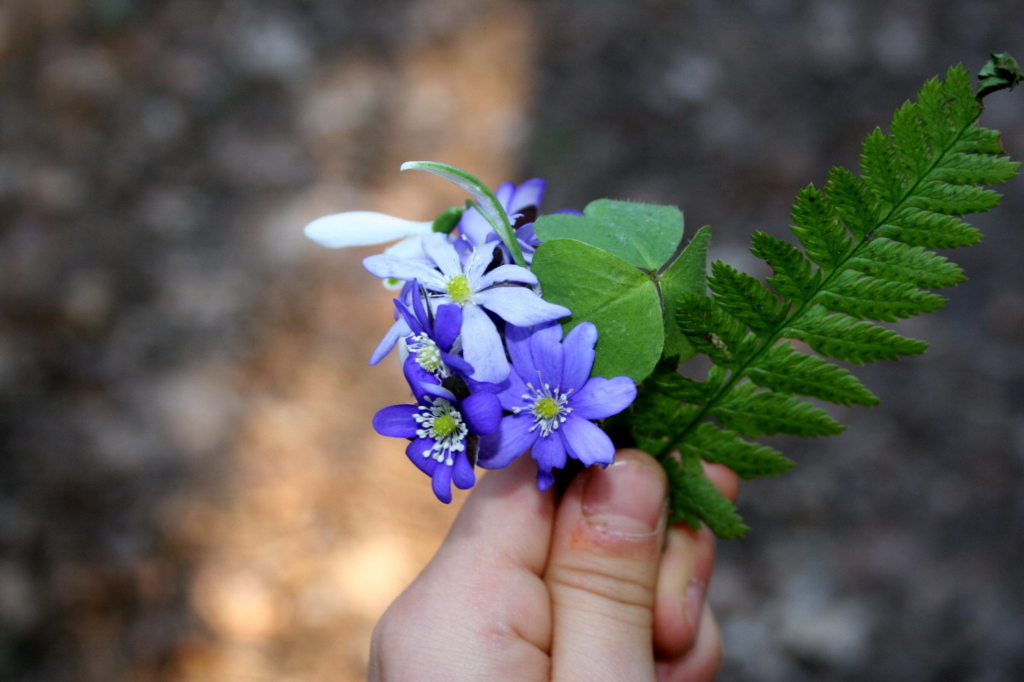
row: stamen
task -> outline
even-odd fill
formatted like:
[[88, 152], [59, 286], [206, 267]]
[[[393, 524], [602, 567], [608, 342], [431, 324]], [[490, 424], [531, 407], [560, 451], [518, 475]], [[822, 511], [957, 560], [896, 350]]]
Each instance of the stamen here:
[[442, 360], [441, 352], [435, 341], [425, 333], [410, 336], [406, 340], [406, 345], [410, 353], [414, 354], [418, 365], [426, 371], [431, 373], [440, 379], [446, 378], [451, 372]]
[[[528, 429], [531, 433], [539, 428], [542, 436], [548, 436], [567, 420], [567, 415], [573, 411], [568, 405], [569, 394], [571, 390], [564, 393], [556, 386], [553, 390], [549, 383], [543, 383], [543, 388], [539, 390], [528, 383], [527, 386], [532, 390], [522, 396], [534, 419], [534, 424]], [[516, 408], [513, 413], [518, 414], [520, 408]]]
[[448, 278], [445, 282], [445, 291], [455, 304], [463, 306], [471, 301], [474, 293], [471, 287], [467, 276], [463, 274], [459, 274]]
[[453, 453], [464, 451], [468, 429], [464, 422], [461, 414], [451, 402], [443, 398], [425, 398], [429, 405], [420, 405], [417, 413], [413, 415], [414, 420], [423, 427], [416, 431], [417, 437], [432, 440], [432, 447], [424, 452], [423, 456], [428, 456], [450, 467], [455, 463]]

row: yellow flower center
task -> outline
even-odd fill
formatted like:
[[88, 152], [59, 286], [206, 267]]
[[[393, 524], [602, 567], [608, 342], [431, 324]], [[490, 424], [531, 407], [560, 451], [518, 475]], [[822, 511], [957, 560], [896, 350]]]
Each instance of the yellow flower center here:
[[415, 355], [416, 361], [423, 369], [436, 375], [440, 378], [448, 376], [448, 370], [443, 361], [439, 346], [425, 333], [410, 336], [406, 341], [409, 351]]
[[468, 430], [458, 409], [447, 399], [427, 397], [426, 404], [420, 404], [414, 418], [421, 428], [417, 429], [416, 434], [419, 438], [432, 440], [430, 447], [422, 452], [423, 457], [430, 457], [448, 466], [454, 465], [454, 452], [464, 452]]
[[527, 382], [528, 392], [520, 396], [528, 405], [512, 407], [512, 412], [517, 415], [526, 410], [532, 415], [534, 423], [528, 430], [532, 432], [539, 428], [542, 436], [548, 436], [567, 420], [569, 414], [574, 410], [569, 405], [569, 395], [572, 391], [563, 392], [556, 386], [553, 390], [549, 384], [544, 384], [539, 388], [534, 387], [533, 383]]
[[533, 415], [540, 419], [550, 420], [556, 418], [560, 413], [562, 408], [553, 397], [543, 397], [533, 403], [532, 410]]
[[471, 299], [473, 292], [471, 288], [467, 277], [463, 273], [449, 278], [446, 282], [445, 288], [446, 292], [453, 302], [463, 305]]
[[430, 431], [433, 438], [438, 440], [446, 438], [458, 430], [460, 425], [451, 414], [444, 414], [434, 419]]

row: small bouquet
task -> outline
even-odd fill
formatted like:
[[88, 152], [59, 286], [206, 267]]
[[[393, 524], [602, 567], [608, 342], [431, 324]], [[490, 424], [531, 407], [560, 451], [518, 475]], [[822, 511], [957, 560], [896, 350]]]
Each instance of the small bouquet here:
[[529, 268], [540, 241], [533, 229], [545, 188], [544, 180], [502, 185], [495, 193], [464, 171], [434, 162], [408, 162], [401, 169], [421, 169], [451, 180], [470, 193], [476, 204], [447, 211], [432, 222], [408, 222], [386, 215], [362, 212], [326, 216], [306, 227], [309, 237], [329, 246], [349, 245], [373, 239], [403, 237], [396, 245], [363, 261], [369, 273], [401, 287], [395, 306], [395, 321], [369, 361], [374, 365], [399, 345], [405, 375], [417, 404], [385, 407], [376, 414], [372, 425], [382, 435], [411, 439], [406, 452], [411, 461], [432, 478], [434, 494], [445, 503], [452, 501], [451, 484], [463, 490], [475, 484], [475, 466], [491, 469], [507, 466], [513, 459], [529, 450], [538, 465], [538, 487], [544, 491], [554, 482], [553, 470], [564, 468], [570, 456], [586, 465], [611, 463], [616, 449], [608, 435], [593, 422], [622, 412], [638, 394], [634, 380], [626, 375], [609, 378], [592, 375], [598, 332], [594, 322], [584, 321], [565, 334], [559, 320], [573, 316], [570, 308], [544, 300], [537, 277]]
[[[1013, 178], [1020, 164], [1005, 158], [997, 132], [977, 126], [984, 95], [1016, 85], [1022, 75], [1010, 55], [998, 54], [980, 72], [977, 94], [965, 69], [953, 67], [944, 80], [932, 79], [893, 116], [888, 135], [877, 129], [864, 140], [860, 174], [835, 167], [821, 190], [811, 185], [798, 192], [790, 227], [800, 246], [760, 232], [753, 236], [752, 252], [769, 264], [774, 274], [763, 282], [719, 261], [707, 268], [708, 227], [684, 239], [683, 215], [676, 207], [600, 199], [579, 210], [540, 215], [546, 182], [536, 179], [491, 190], [467, 172], [441, 163], [416, 161], [401, 167], [433, 173], [460, 186], [472, 199], [428, 222], [413, 222], [378, 213], [352, 212], [323, 217], [306, 226], [306, 235], [325, 246], [338, 247], [401, 241], [364, 261], [365, 268], [397, 291], [393, 323], [369, 361], [375, 365], [396, 348], [415, 403], [384, 407], [372, 422], [381, 435], [409, 439], [406, 454], [431, 480], [436, 497], [450, 503], [452, 484], [463, 490], [475, 485], [475, 468], [500, 469], [527, 452], [536, 461], [538, 489], [546, 490], [573, 460], [584, 466], [610, 464], [617, 447], [639, 447], [656, 456], [668, 472], [672, 520], [707, 526], [721, 537], [737, 537], [747, 531], [733, 506], [702, 472], [701, 460], [724, 464], [745, 479], [782, 473], [793, 463], [758, 437], [782, 433], [811, 437], [838, 434], [844, 427], [806, 397], [846, 405], [874, 405], [878, 399], [847, 369], [828, 359], [857, 364], [924, 352], [926, 344], [878, 324], [937, 310], [946, 301], [933, 291], [966, 280], [961, 268], [933, 251], [978, 243], [981, 234], [960, 217], [995, 207], [1001, 195], [983, 187]], [[679, 364], [700, 352], [711, 361], [705, 377], [679, 374]]]

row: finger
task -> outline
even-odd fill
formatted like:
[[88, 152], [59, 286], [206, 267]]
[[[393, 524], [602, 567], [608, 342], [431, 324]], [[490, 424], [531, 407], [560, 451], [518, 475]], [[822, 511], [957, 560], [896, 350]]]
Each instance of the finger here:
[[676, 659], [665, 661], [660, 661], [656, 664], [657, 678], [658, 682], [712, 682], [722, 665], [722, 646], [720, 633], [711, 609], [705, 605], [702, 614], [697, 639], [692, 648]]
[[[656, 652], [660, 657], [673, 658], [680, 656], [694, 644], [701, 623], [706, 595], [714, 563], [715, 543], [713, 534], [705, 527], [695, 531], [684, 523], [669, 527], [665, 548], [660, 565], [655, 608], [654, 642]], [[729, 499], [734, 500], [738, 492], [738, 476], [724, 465], [703, 463], [705, 473]]]
[[536, 464], [524, 454], [504, 469], [488, 472], [478, 484], [466, 501], [433, 563], [468, 562], [475, 564], [488, 561], [521, 566], [540, 576], [546, 564], [554, 514], [554, 492], [539, 493], [536, 484]]
[[554, 495], [536, 490], [536, 468], [529, 457], [522, 457], [505, 469], [486, 474], [466, 500], [450, 532], [433, 560], [387, 611], [374, 632], [371, 648], [371, 681], [411, 680], [455, 682], [484, 679], [498, 679], [511, 668], [518, 670], [523, 680], [547, 678], [551, 640], [550, 599], [540, 575], [546, 562], [554, 513]]
[[654, 597], [665, 524], [666, 479], [662, 467], [647, 454], [631, 450], [618, 452], [614, 463], [605, 469], [590, 467], [570, 485], [558, 508], [545, 578], [553, 604], [552, 679], [561, 682], [572, 680], [653, 680], [652, 630]]
[[702, 461], [703, 471], [719, 489], [726, 498], [733, 502], [737, 499], [739, 491], [739, 478], [732, 469], [720, 464], [713, 464]]
[[696, 531], [683, 524], [672, 526], [668, 531], [666, 546], [661, 561], [656, 594], [654, 636], [655, 649], [659, 657], [670, 659], [681, 656], [694, 645], [702, 619], [708, 585], [710, 581], [715, 552], [714, 535], [706, 528]]

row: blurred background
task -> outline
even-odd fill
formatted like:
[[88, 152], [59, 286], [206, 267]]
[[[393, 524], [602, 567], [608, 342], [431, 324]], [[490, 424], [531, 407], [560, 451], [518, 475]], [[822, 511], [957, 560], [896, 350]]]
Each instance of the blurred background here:
[[[491, 184], [540, 176], [549, 179], [548, 211], [608, 196], [681, 205], [689, 227], [714, 226], [713, 256], [763, 274], [745, 248], [752, 230], [784, 235], [795, 191], [837, 164], [855, 166], [861, 139], [931, 76], [960, 61], [976, 72], [992, 50], [1024, 53], [1024, 27], [1016, 0], [749, 0], [734, 2], [647, 0], [1, 0], [0, 5], [0, 679], [21, 682], [319, 682], [363, 679], [371, 626], [431, 555], [459, 506], [441, 506], [402, 453], [404, 443], [374, 435], [369, 420], [378, 407], [407, 400], [396, 362], [369, 369], [365, 362], [391, 320], [390, 296], [359, 265], [374, 249], [328, 251], [305, 241], [300, 229], [309, 219], [340, 210], [371, 209], [423, 220], [464, 199], [457, 190], [426, 174], [398, 174], [401, 160], [432, 159], [464, 167]], [[711, 597], [725, 636], [724, 681], [872, 680], [1009, 682], [1024, 669], [1024, 279], [1023, 182], [1018, 178], [995, 213], [976, 218], [987, 240], [955, 257], [972, 280], [952, 291], [947, 309], [898, 327], [933, 344], [926, 356], [868, 367], [859, 373], [884, 402], [877, 409], [832, 410], [850, 429], [829, 441], [776, 443], [800, 463], [789, 475], [745, 486], [739, 506], [754, 531], [722, 546]], [[1003, 130], [1006, 151], [1024, 159], [1024, 98], [1019, 92], [991, 96], [982, 123]]]

